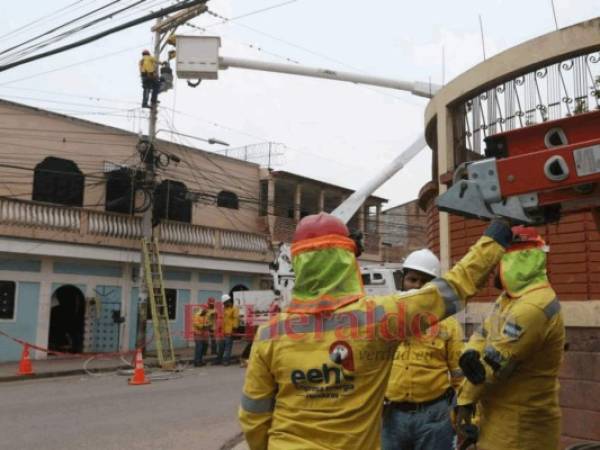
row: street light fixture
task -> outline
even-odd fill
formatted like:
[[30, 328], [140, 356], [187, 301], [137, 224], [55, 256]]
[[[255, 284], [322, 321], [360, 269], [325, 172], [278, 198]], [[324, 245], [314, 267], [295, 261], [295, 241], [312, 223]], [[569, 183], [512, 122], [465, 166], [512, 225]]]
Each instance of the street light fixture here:
[[186, 137], [192, 139], [198, 140], [209, 143], [209, 144], [214, 145], [212, 144], [217, 144], [225, 146], [229, 146], [230, 144], [224, 141], [214, 138], [212, 138], [206, 139], [195, 136], [182, 133], [171, 130], [164, 129], [160, 129], [156, 131], [156, 135], [160, 132], [166, 132], [168, 133]]

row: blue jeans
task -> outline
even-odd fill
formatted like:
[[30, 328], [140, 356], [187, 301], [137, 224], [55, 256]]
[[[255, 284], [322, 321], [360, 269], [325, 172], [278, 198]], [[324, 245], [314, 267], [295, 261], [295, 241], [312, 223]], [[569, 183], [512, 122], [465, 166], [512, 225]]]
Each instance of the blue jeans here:
[[231, 356], [233, 343], [233, 336], [223, 336], [217, 343], [217, 357], [216, 362], [222, 362], [228, 364]]
[[194, 364], [199, 364], [203, 362], [203, 357], [206, 351], [207, 346], [208, 343], [206, 338], [196, 338], [195, 341]]
[[382, 435], [382, 450], [450, 450], [455, 448], [455, 435], [450, 419], [449, 410], [450, 406], [447, 398], [414, 412], [404, 412], [389, 406], [384, 407]]

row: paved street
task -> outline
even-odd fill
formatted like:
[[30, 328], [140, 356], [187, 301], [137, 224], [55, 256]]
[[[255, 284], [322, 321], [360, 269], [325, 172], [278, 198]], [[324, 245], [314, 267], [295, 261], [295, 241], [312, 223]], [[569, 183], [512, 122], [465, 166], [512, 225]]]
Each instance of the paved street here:
[[244, 371], [235, 365], [228, 367], [210, 367], [183, 371], [181, 378], [164, 381], [156, 381], [146, 386], [128, 386], [126, 377], [110, 373], [97, 376], [78, 376], [0, 383], [0, 395], [2, 402], [0, 421], [4, 429], [1, 448], [46, 450], [53, 449], [190, 449], [217, 450], [226, 441], [241, 432], [236, 418]]

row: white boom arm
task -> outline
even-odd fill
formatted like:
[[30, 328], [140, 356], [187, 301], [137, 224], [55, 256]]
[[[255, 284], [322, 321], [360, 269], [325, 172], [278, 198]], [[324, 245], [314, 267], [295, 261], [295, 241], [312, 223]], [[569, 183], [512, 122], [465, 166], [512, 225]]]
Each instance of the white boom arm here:
[[331, 214], [341, 219], [345, 224], [349, 221], [360, 207], [370, 195], [399, 171], [423, 149], [426, 147], [425, 137], [422, 135], [400, 154], [383, 170], [373, 178], [363, 185], [360, 189], [356, 191], [335, 209]]
[[298, 65], [284, 64], [238, 58], [221, 56], [219, 59], [219, 69], [226, 69], [230, 67], [253, 70], [288, 74], [318, 78], [356, 83], [389, 88], [409, 92], [417, 96], [428, 98], [432, 98], [440, 87], [438, 85], [416, 81], [412, 82], [341, 71]]

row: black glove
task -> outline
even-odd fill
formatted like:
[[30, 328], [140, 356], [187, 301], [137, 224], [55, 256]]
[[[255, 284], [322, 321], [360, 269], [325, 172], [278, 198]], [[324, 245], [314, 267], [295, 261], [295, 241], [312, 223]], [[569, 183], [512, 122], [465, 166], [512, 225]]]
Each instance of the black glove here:
[[349, 235], [350, 238], [354, 240], [356, 247], [355, 256], [358, 257], [363, 253], [364, 249], [363, 241], [364, 237], [363, 233], [359, 230], [352, 230]]
[[478, 351], [471, 349], [464, 352], [459, 359], [459, 365], [467, 379], [474, 385], [482, 384], [485, 380], [486, 372], [485, 374], [485, 369], [480, 359], [480, 355]]

